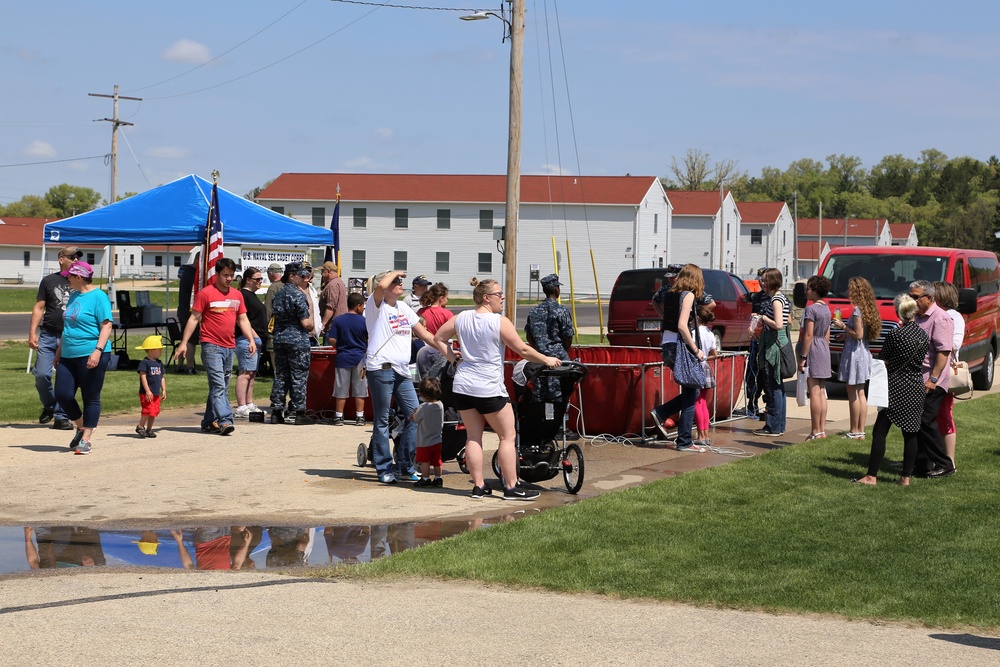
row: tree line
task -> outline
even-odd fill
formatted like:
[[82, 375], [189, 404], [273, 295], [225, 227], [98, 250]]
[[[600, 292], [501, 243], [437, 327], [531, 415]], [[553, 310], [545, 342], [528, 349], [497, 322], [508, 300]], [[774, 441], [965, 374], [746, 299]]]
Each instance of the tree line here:
[[922, 150], [918, 161], [898, 154], [887, 156], [870, 169], [866, 169], [858, 156], [829, 155], [824, 162], [806, 158], [793, 162], [786, 170], [766, 166], [758, 177], [736, 170], [736, 163], [730, 159], [710, 165], [710, 155], [690, 148], [682, 159], [672, 159], [671, 170], [673, 178], [662, 179], [667, 189], [718, 190], [720, 181], [738, 201], [785, 201], [791, 208], [797, 204], [798, 217], [819, 218], [821, 203], [823, 218], [884, 218], [893, 223], [914, 223], [921, 245], [985, 249], [994, 250], [996, 246], [995, 232], [1000, 231], [1000, 160], [994, 155], [985, 162], [969, 157], [950, 158], [936, 149]]

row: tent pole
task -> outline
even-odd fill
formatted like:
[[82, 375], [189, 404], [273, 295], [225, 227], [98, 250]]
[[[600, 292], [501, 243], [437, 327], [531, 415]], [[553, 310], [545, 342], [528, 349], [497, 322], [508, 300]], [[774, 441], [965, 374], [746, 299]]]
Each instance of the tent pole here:
[[167, 262], [166, 277], [166, 294], [164, 312], [165, 313], [164, 318], [169, 314], [169, 305], [170, 289], [169, 285], [170, 281], [170, 245], [166, 245], [166, 258]]

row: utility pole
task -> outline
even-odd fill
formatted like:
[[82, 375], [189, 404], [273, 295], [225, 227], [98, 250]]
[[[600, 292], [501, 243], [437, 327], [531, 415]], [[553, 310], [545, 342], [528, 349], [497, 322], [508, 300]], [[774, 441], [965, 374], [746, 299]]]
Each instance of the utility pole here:
[[718, 218], [719, 222], [719, 270], [724, 270], [724, 195], [723, 182], [720, 178], [719, 185], [720, 205]]
[[793, 276], [794, 276], [793, 280], [797, 280], [799, 277], [799, 265], [798, 242], [797, 208], [797, 203], [798, 193], [795, 189], [793, 196]]
[[510, 68], [508, 154], [505, 213], [505, 290], [506, 294], [505, 315], [516, 327], [517, 285], [517, 231], [519, 212], [521, 169], [521, 132], [523, 49], [525, 17], [524, 0], [513, 0], [511, 7], [510, 35], [511, 45]]
[[[89, 96], [113, 99], [113, 117], [100, 119], [99, 122], [112, 122], [112, 149], [111, 153], [112, 175], [110, 204], [114, 204], [116, 200], [117, 180], [117, 131], [120, 126], [133, 126], [133, 123], [119, 120], [118, 113], [120, 99], [136, 101], [142, 101], [142, 98], [119, 96], [119, 87], [116, 83], [113, 95], [89, 93]], [[109, 250], [108, 291], [113, 304], [115, 302], [114, 274], [115, 262], [115, 246], [110, 244]]]
[[819, 203], [818, 233], [818, 243], [815, 273], [818, 273], [822, 250], [822, 233], [823, 215], [822, 213], [823, 205], [821, 200]]

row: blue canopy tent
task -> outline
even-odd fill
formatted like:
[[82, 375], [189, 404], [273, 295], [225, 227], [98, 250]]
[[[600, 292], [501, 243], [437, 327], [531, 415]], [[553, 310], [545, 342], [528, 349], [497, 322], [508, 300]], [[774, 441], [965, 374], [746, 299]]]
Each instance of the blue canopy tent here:
[[[196, 246], [204, 243], [212, 188], [212, 183], [196, 175], [188, 175], [177, 180], [101, 208], [45, 225], [43, 237], [43, 258], [45, 257], [44, 244], [55, 243], [62, 245], [133, 245], [152, 244]], [[332, 229], [299, 222], [225, 190], [221, 186], [218, 190], [219, 212], [223, 226], [224, 244], [323, 246], [333, 245]], [[167, 266], [167, 301], [169, 309], [169, 264]]]
[[[195, 175], [189, 175], [172, 182], [101, 208], [45, 225], [44, 243], [107, 245], [119, 244], [136, 245], [153, 243], [167, 245], [196, 245], [204, 243], [205, 229], [211, 197], [212, 183]], [[333, 245], [333, 230], [296, 221], [229, 192], [220, 187], [218, 191], [219, 209], [226, 244], [292, 245], [319, 246]]]

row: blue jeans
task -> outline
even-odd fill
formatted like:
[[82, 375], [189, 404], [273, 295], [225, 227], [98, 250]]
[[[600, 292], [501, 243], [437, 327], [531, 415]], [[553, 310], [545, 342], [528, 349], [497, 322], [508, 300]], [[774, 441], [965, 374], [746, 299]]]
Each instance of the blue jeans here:
[[228, 397], [228, 386], [232, 372], [235, 353], [234, 348], [226, 348], [210, 343], [203, 343], [201, 345], [201, 358], [208, 380], [209, 391], [202, 427], [211, 427], [213, 421], [220, 426], [233, 423], [233, 412]]
[[35, 386], [44, 409], [53, 409], [55, 420], [67, 420], [66, 414], [57, 401], [52, 381], [55, 354], [60, 342], [60, 336], [51, 333], [39, 327], [38, 334], [38, 345], [36, 361], [31, 373], [35, 376]]
[[767, 407], [765, 427], [773, 433], [783, 433], [786, 429], [786, 394], [783, 381], [776, 373], [777, 369], [769, 364], [764, 364], [763, 372], [764, 380], [764, 386], [767, 402]]
[[[75, 421], [82, 416], [84, 428], [96, 428], [101, 414], [101, 393], [111, 353], [103, 352], [97, 366], [91, 369], [86, 368], [90, 357], [60, 358], [56, 379], [55, 394], [60, 404], [66, 408], [66, 418]], [[83, 402], [82, 410], [77, 402], [75, 396], [78, 388]]]
[[692, 445], [692, 429], [694, 420], [695, 404], [700, 392], [700, 388], [679, 386], [680, 392], [676, 397], [654, 409], [657, 418], [661, 421], [674, 414], [680, 412], [680, 417], [677, 424], [678, 430], [676, 446], [681, 447]]
[[419, 406], [412, 378], [399, 375], [391, 369], [368, 370], [367, 379], [374, 413], [373, 436], [372, 440], [374, 465], [379, 476], [392, 473], [402, 476], [414, 474], [416, 423], [406, 418], [399, 439], [397, 454], [399, 458], [393, 467], [392, 453], [389, 443], [389, 422], [392, 398], [395, 397], [398, 406], [407, 417]]

